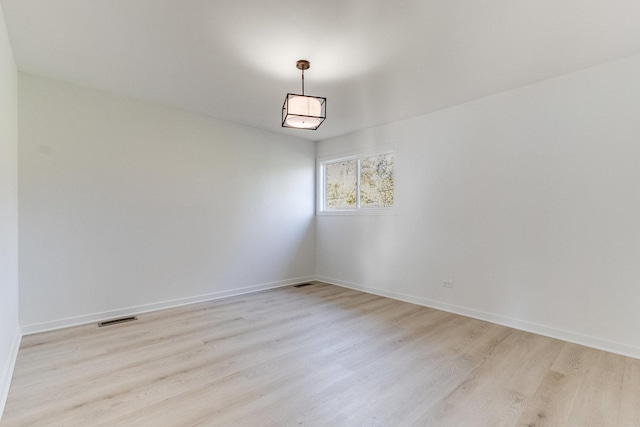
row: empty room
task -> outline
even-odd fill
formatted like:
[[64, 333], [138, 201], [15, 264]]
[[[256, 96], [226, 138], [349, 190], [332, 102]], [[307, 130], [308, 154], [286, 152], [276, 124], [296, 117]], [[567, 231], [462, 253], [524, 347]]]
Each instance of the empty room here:
[[640, 4], [637, 0], [531, 1], [342, 0], [338, 1], [0, 0], [0, 426], [640, 426]]

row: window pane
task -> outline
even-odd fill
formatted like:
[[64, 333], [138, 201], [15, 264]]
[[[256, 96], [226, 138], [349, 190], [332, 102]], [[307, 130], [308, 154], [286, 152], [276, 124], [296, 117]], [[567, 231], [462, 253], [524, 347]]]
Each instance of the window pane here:
[[357, 166], [357, 160], [350, 160], [333, 163], [325, 164], [326, 192], [326, 209], [336, 210], [337, 209], [356, 209]]
[[393, 153], [390, 153], [364, 158], [360, 161], [360, 203], [361, 207], [376, 208], [393, 206], [394, 168], [394, 158]]

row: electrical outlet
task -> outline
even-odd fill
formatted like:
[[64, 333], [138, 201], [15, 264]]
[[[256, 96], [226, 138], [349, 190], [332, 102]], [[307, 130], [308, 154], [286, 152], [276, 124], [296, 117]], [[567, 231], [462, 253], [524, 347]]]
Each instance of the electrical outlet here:
[[442, 287], [449, 288], [453, 288], [453, 282], [449, 280], [444, 280], [446, 281], [442, 281]]

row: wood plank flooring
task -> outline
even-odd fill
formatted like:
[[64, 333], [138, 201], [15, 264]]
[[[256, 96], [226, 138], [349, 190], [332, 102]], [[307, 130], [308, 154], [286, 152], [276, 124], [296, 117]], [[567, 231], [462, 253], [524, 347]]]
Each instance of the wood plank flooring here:
[[1, 426], [419, 426], [640, 426], [640, 361], [436, 310], [324, 284], [298, 288], [288, 287], [140, 315], [138, 321], [100, 328], [93, 324], [23, 337]]

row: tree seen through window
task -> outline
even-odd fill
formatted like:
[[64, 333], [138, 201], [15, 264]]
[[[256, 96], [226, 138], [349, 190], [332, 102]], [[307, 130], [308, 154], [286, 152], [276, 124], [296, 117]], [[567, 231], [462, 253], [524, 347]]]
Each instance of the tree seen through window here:
[[329, 210], [353, 210], [361, 208], [382, 208], [393, 207], [394, 201], [394, 153], [381, 154], [354, 159], [343, 160], [324, 163], [325, 192], [324, 209]]

